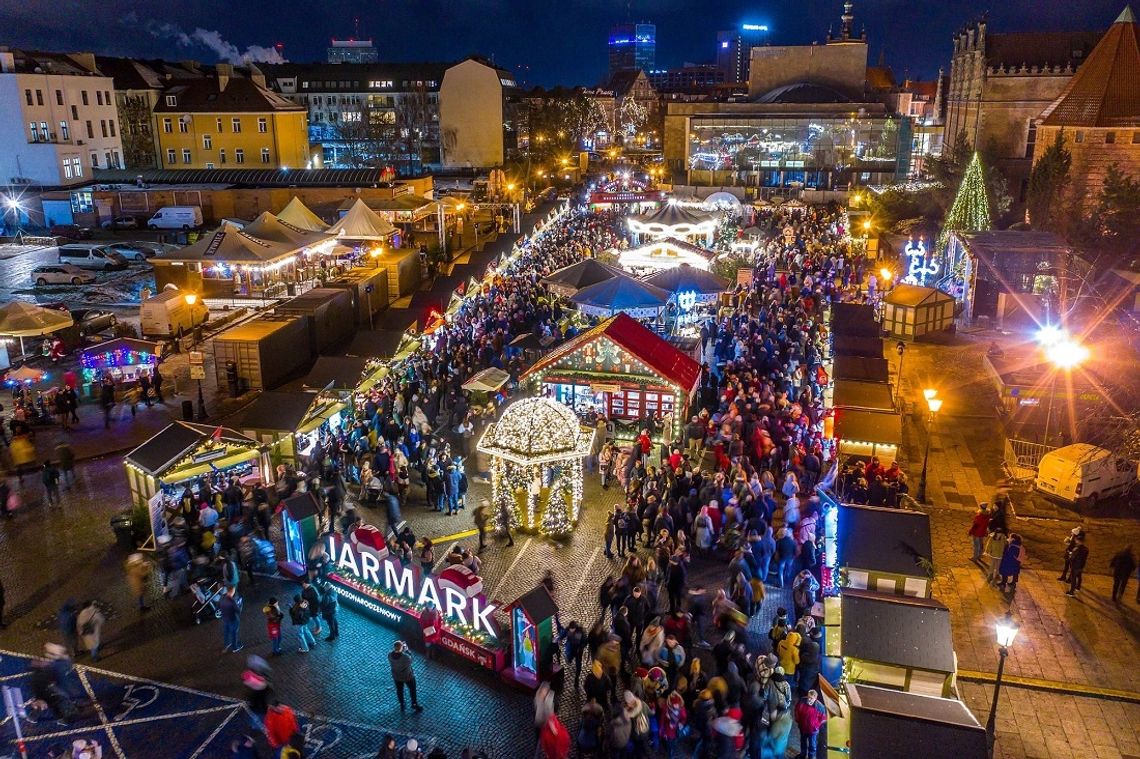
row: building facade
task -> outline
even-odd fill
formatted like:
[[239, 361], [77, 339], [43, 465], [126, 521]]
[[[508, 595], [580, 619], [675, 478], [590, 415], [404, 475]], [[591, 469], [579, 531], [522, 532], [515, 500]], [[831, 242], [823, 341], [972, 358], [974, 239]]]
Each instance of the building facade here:
[[69, 186], [90, 182], [93, 168], [122, 167], [122, 144], [112, 79], [99, 72], [92, 54], [62, 54], [0, 49], [0, 184], [16, 185]]
[[390, 166], [402, 175], [415, 175], [440, 164], [439, 119], [439, 89], [448, 63], [410, 63], [285, 64], [265, 67], [271, 88], [290, 101], [307, 109], [310, 141], [326, 167]]
[[613, 26], [610, 31], [608, 42], [609, 72], [610, 76], [619, 71], [629, 69], [638, 69], [644, 71], [649, 71], [655, 69], [656, 25], [651, 23], [624, 23]]
[[378, 52], [371, 38], [359, 40], [355, 39], [340, 40], [333, 38], [327, 52], [327, 60], [330, 64], [353, 63], [375, 63], [378, 59]]
[[991, 33], [985, 21], [979, 21], [955, 34], [947, 94], [943, 142], [946, 149], [953, 149], [960, 138], [971, 146], [985, 149], [1010, 182], [1010, 188], [1017, 197], [1024, 198], [1035, 145], [1039, 140], [1037, 125], [1041, 113], [1058, 98], [1101, 37], [1101, 32], [1021, 33]]
[[442, 78], [439, 95], [441, 162], [444, 169], [481, 169], [502, 166], [505, 160], [517, 150], [519, 126], [516, 116], [518, 87], [513, 74], [480, 58], [471, 57], [448, 68]]
[[1096, 206], [1110, 166], [1115, 165], [1125, 174], [1135, 179], [1140, 177], [1140, 87], [1136, 77], [1140, 69], [1140, 27], [1132, 10], [1127, 7], [1109, 29], [1055, 103], [1044, 111], [1037, 129], [1037, 145], [1048, 148], [1059, 134], [1072, 157], [1070, 172], [1072, 188], [1088, 209]]
[[154, 109], [153, 129], [158, 143], [158, 163], [160, 169], [269, 168], [288, 169], [309, 167], [310, 159], [306, 109], [269, 90], [263, 74], [251, 65], [248, 76], [238, 75], [230, 64], [217, 64], [213, 76], [178, 84], [165, 89]]
[[761, 45], [768, 32], [767, 25], [743, 24], [739, 30], [721, 31], [717, 35], [715, 66], [723, 72], [723, 81], [730, 83], [744, 83], [749, 81], [752, 48]]

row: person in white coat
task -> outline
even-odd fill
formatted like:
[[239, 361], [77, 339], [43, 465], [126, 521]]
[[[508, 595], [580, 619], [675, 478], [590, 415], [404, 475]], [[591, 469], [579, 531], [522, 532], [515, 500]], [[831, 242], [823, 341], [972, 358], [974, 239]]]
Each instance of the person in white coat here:
[[83, 649], [90, 653], [92, 662], [98, 661], [102, 638], [102, 629], [106, 620], [104, 615], [99, 610], [94, 600], [86, 602], [76, 618], [77, 630]]

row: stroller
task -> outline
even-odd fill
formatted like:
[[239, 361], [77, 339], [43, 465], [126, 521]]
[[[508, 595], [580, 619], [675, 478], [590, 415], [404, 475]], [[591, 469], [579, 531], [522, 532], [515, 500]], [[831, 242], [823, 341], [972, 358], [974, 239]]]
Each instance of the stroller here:
[[219, 581], [199, 580], [190, 585], [194, 600], [192, 608], [195, 624], [201, 624], [203, 615], [211, 611], [214, 618], [220, 618], [221, 612], [217, 604], [225, 589], [223, 584]]

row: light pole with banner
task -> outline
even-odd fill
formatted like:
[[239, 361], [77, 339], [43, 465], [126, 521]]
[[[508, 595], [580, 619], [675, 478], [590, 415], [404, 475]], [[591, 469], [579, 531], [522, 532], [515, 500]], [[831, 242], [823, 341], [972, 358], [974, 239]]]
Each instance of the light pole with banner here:
[[207, 419], [202, 383], [206, 376], [204, 362], [204, 353], [201, 351], [189, 351], [189, 358], [190, 378], [197, 381], [197, 408], [196, 421], [204, 421]]

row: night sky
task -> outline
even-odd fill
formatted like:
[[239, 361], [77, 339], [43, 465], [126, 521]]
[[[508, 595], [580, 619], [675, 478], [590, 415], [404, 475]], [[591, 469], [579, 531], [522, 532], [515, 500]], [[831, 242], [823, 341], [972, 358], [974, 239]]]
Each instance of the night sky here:
[[[295, 0], [224, 2], [201, 0], [162, 0], [145, 4], [125, 0], [0, 0], [0, 45], [211, 61], [252, 52], [257, 59], [273, 55], [272, 45], [283, 42], [285, 58], [292, 61], [323, 60], [330, 36], [350, 37], [359, 17], [361, 36], [375, 39], [383, 61], [453, 60], [477, 52], [513, 69], [526, 84], [599, 84], [605, 75], [608, 26], [624, 20], [644, 20], [658, 24], [657, 68], [712, 61], [716, 32], [746, 23], [768, 24], [772, 44], [800, 44], [824, 39], [829, 25], [838, 23], [842, 0], [774, 0], [765, 3], [730, 0], [713, 4], [703, 0], [634, 0], [629, 4], [607, 0], [329, 0]], [[855, 0], [856, 28], [867, 27], [872, 64], [883, 53], [898, 77], [929, 78], [949, 62], [952, 35], [959, 27], [989, 9], [991, 31], [1106, 29], [1122, 9], [1126, 0], [947, 0], [927, 3], [916, 0]]]

